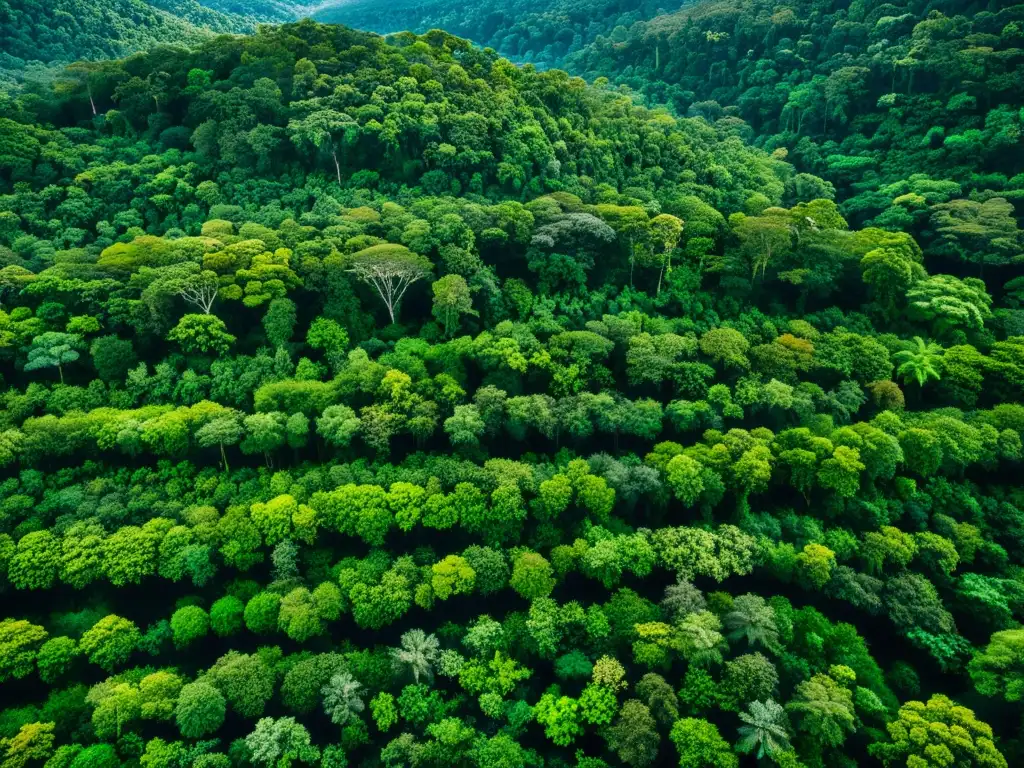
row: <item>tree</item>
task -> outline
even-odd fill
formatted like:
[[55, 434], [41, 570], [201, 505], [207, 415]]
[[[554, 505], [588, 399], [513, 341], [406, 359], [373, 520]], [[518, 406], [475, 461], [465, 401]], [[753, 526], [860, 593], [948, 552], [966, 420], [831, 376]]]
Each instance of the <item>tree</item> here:
[[440, 643], [434, 635], [428, 635], [419, 629], [413, 629], [403, 634], [401, 638], [401, 644], [399, 648], [392, 649], [391, 653], [394, 664], [397, 669], [411, 672], [417, 684], [421, 677], [429, 681], [433, 679], [433, 665], [437, 659], [439, 653]]
[[722, 327], [709, 330], [702, 335], [699, 343], [701, 352], [715, 361], [730, 366], [741, 368], [749, 368], [750, 363], [746, 355], [750, 347], [749, 341], [738, 331], [732, 328]]
[[63, 366], [76, 361], [80, 358], [80, 354], [84, 349], [84, 343], [80, 336], [73, 334], [49, 331], [34, 337], [28, 351], [28, 358], [23, 370], [29, 371], [57, 367], [61, 383], [64, 383]]
[[261, 715], [267, 702], [273, 694], [276, 678], [274, 670], [269, 667], [259, 655], [252, 655], [229, 651], [216, 662], [208, 671], [208, 678], [218, 688], [235, 711], [244, 718], [255, 718]]
[[168, 340], [177, 342], [185, 352], [209, 354], [217, 356], [226, 354], [231, 346], [236, 341], [236, 337], [228, 333], [224, 322], [215, 316], [206, 314], [185, 314], [167, 336]]
[[320, 758], [320, 752], [312, 743], [307, 729], [290, 716], [277, 719], [267, 717], [259, 719], [253, 732], [245, 738], [245, 744], [250, 753], [252, 762], [266, 766], [290, 766], [293, 762], [313, 763]]
[[297, 715], [307, 715], [322, 707], [325, 689], [333, 676], [346, 672], [347, 667], [344, 656], [339, 653], [306, 654], [285, 673], [280, 692], [282, 702], [286, 708]]
[[361, 427], [361, 421], [353, 409], [345, 405], [331, 405], [323, 411], [322, 415], [316, 420], [317, 431], [330, 446], [345, 447], [349, 446], [353, 438], [359, 431]]
[[116, 336], [110, 335], [95, 338], [90, 347], [90, 354], [93, 360], [93, 364], [100, 378], [107, 382], [119, 381], [124, 379], [130, 369], [136, 365], [138, 359], [131, 341], [121, 339]]
[[53, 752], [55, 724], [35, 722], [20, 725], [18, 732], [9, 738], [0, 738], [0, 752], [4, 757], [2, 765], [6, 768], [24, 768], [29, 765], [36, 765], [48, 760]]
[[49, 589], [57, 579], [60, 562], [59, 540], [49, 531], [43, 530], [29, 532], [20, 539], [12, 556], [8, 554], [7, 576], [13, 586], [18, 589]]
[[684, 221], [670, 214], [665, 213], [655, 216], [649, 223], [649, 228], [652, 237], [663, 249], [659, 262], [659, 272], [656, 295], [660, 295], [663, 275], [672, 273], [671, 257], [678, 245], [683, 233]]
[[890, 247], [880, 247], [868, 252], [862, 259], [860, 263], [864, 283], [870, 286], [876, 298], [889, 317], [893, 317], [896, 312], [897, 303], [904, 297], [916, 279], [924, 278], [924, 270], [904, 248]]
[[318, 316], [310, 325], [306, 338], [306, 342], [311, 348], [323, 350], [325, 358], [335, 373], [339, 372], [347, 358], [345, 350], [349, 343], [349, 336], [346, 330], [334, 320]]
[[36, 655], [48, 635], [43, 627], [24, 620], [5, 618], [0, 623], [0, 682], [23, 678], [32, 673], [36, 660]]
[[909, 701], [901, 707], [896, 719], [886, 725], [890, 740], [876, 742], [869, 747], [869, 752], [886, 765], [926, 766], [936, 764], [982, 766], [986, 768], [1006, 768], [1007, 761], [995, 746], [991, 726], [976, 719], [973, 710], [957, 705], [944, 695], [934, 695], [927, 702]]
[[227, 595], [214, 602], [210, 609], [210, 622], [213, 632], [219, 637], [227, 637], [237, 633], [244, 625], [244, 616], [245, 604], [237, 597], [233, 595]]
[[760, 645], [772, 649], [778, 645], [778, 633], [774, 611], [761, 596], [747, 593], [733, 600], [732, 608], [723, 618], [723, 622], [729, 633], [728, 637], [732, 640], [744, 637], [750, 646]]
[[374, 288], [385, 305], [392, 323], [396, 322], [396, 315], [401, 301], [409, 287], [416, 282], [427, 277], [433, 266], [430, 261], [400, 245], [382, 244], [369, 247], [352, 255], [348, 262], [348, 271]]
[[704, 482], [704, 468], [696, 459], [684, 454], [680, 454], [671, 458], [665, 468], [666, 479], [676, 497], [687, 506], [694, 506], [705, 489]]
[[992, 317], [991, 307], [992, 299], [981, 280], [974, 278], [961, 279], [948, 275], [934, 275], [916, 283], [907, 293], [908, 314], [914, 319], [932, 323], [935, 335], [942, 337], [954, 331], [981, 331], [986, 321]]
[[661, 737], [656, 728], [656, 723], [648, 708], [640, 700], [633, 699], [625, 701], [613, 725], [607, 729], [606, 738], [610, 747], [622, 761], [634, 768], [643, 768], [653, 763], [657, 756]]
[[81, 636], [80, 647], [89, 660], [109, 672], [126, 661], [137, 648], [141, 635], [135, 624], [127, 619], [111, 614], [99, 620]]
[[618, 707], [614, 689], [608, 686], [595, 683], [591, 683], [584, 688], [578, 700], [582, 720], [590, 724], [602, 726], [610, 724], [617, 711]]
[[465, 404], [455, 406], [453, 415], [444, 421], [444, 429], [453, 445], [459, 447], [474, 447], [478, 446], [486, 428], [485, 424], [476, 405]]
[[433, 296], [433, 315], [444, 326], [445, 334], [451, 336], [458, 327], [461, 315], [468, 314], [476, 316], [477, 312], [473, 310], [469, 287], [462, 275], [454, 274], [448, 274], [432, 284]]
[[756, 750], [757, 758], [760, 759], [766, 756], [773, 760], [778, 756], [790, 750], [788, 718], [783, 707], [770, 698], [763, 702], [755, 701], [750, 704], [748, 711], [740, 713], [739, 717], [745, 725], [739, 727], [740, 739], [735, 747], [741, 752], [747, 754]]
[[385, 732], [398, 722], [398, 716], [393, 695], [386, 692], [379, 692], [370, 702], [370, 707], [374, 721], [381, 732]]
[[[39, 649], [36, 661], [40, 677], [46, 684], [52, 684], [62, 677], [71, 670], [80, 652], [76, 641], [68, 637], [56, 637], [46, 640]], [[4, 676], [0, 672], [0, 680]]]
[[980, 276], [984, 277], [984, 269], [987, 264], [999, 266], [1018, 261], [1024, 253], [1024, 238], [1018, 226], [1012, 203], [1001, 197], [993, 197], [982, 202], [965, 199], [957, 199], [937, 204], [931, 207], [931, 220], [947, 249], [957, 255], [965, 262], [978, 264]]
[[941, 363], [943, 351], [942, 347], [932, 342], [927, 343], [919, 336], [915, 336], [913, 349], [896, 351], [894, 358], [899, 364], [896, 373], [903, 378], [906, 384], [912, 380], [917, 382], [918, 386], [922, 387], [931, 379], [937, 380], [941, 378]]
[[537, 722], [545, 727], [545, 734], [554, 744], [565, 747], [571, 744], [583, 731], [580, 719], [579, 704], [576, 700], [566, 696], [557, 697], [549, 692], [543, 695], [535, 707], [535, 715]]
[[340, 165], [338, 154], [341, 148], [354, 143], [359, 133], [359, 124], [346, 114], [328, 109], [314, 111], [302, 119], [292, 118], [287, 126], [293, 143], [298, 147], [308, 144], [330, 155], [335, 166], [337, 183], [342, 184]]
[[499, 733], [488, 738], [479, 738], [475, 743], [471, 754], [475, 764], [485, 768], [526, 768], [530, 761], [528, 752], [510, 735], [503, 733]]
[[510, 583], [514, 590], [527, 600], [533, 600], [539, 597], [545, 597], [549, 595], [555, 586], [551, 565], [543, 556], [533, 552], [524, 552], [515, 559]]
[[730, 223], [734, 234], [740, 243], [745, 262], [749, 265], [750, 280], [752, 285], [760, 270], [762, 280], [769, 265], [785, 254], [792, 244], [792, 227], [789, 220], [789, 212], [781, 209], [770, 208], [765, 211], [765, 215], [755, 216], [736, 214], [730, 217]]
[[200, 446], [206, 448], [218, 445], [225, 473], [230, 472], [225, 447], [229, 445], [235, 445], [241, 440], [244, 430], [237, 414], [231, 414], [214, 418], [198, 429], [195, 434], [196, 440]]
[[725, 669], [720, 688], [723, 706], [739, 710], [751, 702], [765, 700], [773, 695], [779, 682], [779, 675], [774, 665], [760, 652], [745, 654], [726, 662]]
[[364, 710], [365, 705], [360, 696], [362, 685], [358, 682], [347, 672], [341, 672], [332, 676], [325, 686], [321, 689], [324, 710], [336, 725], [345, 725], [351, 718], [355, 717]]
[[271, 301], [267, 310], [262, 319], [262, 323], [268, 340], [274, 348], [278, 348], [283, 346], [291, 339], [297, 319], [297, 310], [294, 302], [286, 298], [276, 298]]
[[831, 577], [831, 573], [835, 566], [835, 553], [824, 545], [813, 543], [806, 545], [796, 558], [796, 564], [799, 570], [799, 574], [804, 581], [813, 588], [820, 590], [827, 584]]
[[856, 730], [855, 724], [856, 720], [852, 693], [829, 676], [822, 674], [816, 674], [809, 680], [805, 680], [797, 686], [793, 699], [788, 703], [786, 709], [796, 715], [799, 729], [807, 733], [818, 742], [834, 747], [840, 746], [845, 740], [848, 732]]
[[180, 608], [172, 615], [170, 623], [175, 645], [179, 649], [187, 647], [208, 634], [210, 626], [210, 617], [201, 607], [192, 605]]
[[465, 558], [455, 555], [449, 555], [431, 567], [431, 585], [434, 595], [443, 601], [454, 595], [471, 593], [474, 587], [476, 574]]
[[258, 453], [263, 453], [267, 467], [272, 466], [271, 454], [285, 444], [287, 434], [286, 432], [287, 416], [279, 411], [268, 413], [255, 413], [244, 418], [243, 422], [246, 434], [240, 445], [242, 452], [247, 454]]
[[1001, 696], [1008, 702], [1018, 702], [1024, 699], [1024, 629], [1009, 629], [993, 633], [986, 648], [976, 651], [968, 667], [972, 682], [979, 692], [987, 696]]
[[737, 768], [738, 759], [732, 750], [731, 745], [722, 738], [716, 726], [703, 719], [685, 718], [675, 722], [671, 727], [670, 737], [679, 754], [679, 763], [682, 768]]
[[203, 270], [182, 280], [178, 288], [177, 295], [200, 310], [205, 315], [210, 315], [219, 290], [219, 280], [216, 272], [209, 270]]

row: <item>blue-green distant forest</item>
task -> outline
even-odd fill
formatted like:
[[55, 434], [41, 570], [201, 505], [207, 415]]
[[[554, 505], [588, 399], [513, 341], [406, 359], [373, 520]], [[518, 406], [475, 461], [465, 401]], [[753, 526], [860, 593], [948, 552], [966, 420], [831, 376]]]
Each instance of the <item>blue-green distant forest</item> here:
[[1011, 768], [1024, 760], [1024, 4], [959, 0], [501, 0], [471, 4], [440, 0], [0, 0], [0, 768], [741, 768]]

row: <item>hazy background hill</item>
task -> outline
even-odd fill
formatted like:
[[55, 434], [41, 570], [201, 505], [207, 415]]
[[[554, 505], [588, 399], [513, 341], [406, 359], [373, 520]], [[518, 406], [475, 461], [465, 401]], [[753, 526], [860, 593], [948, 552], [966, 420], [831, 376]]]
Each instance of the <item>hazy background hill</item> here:
[[35, 62], [43, 64], [66, 63], [81, 59], [119, 58], [159, 43], [192, 45], [213, 34], [251, 32], [259, 22], [280, 22], [290, 20], [302, 14], [303, 4], [280, 0], [210, 0], [200, 3], [195, 0], [0, 0], [0, 80], [14, 78]]
[[343, 24], [386, 34], [406, 30], [420, 33], [436, 28], [464, 37], [522, 63], [533, 63], [546, 67], [564, 67], [566, 55], [580, 51], [603, 36], [625, 37], [628, 27], [689, 4], [694, 0], [499, 0], [485, 3], [461, 4], [443, 0], [398, 0], [392, 3], [381, 0], [342, 0], [338, 2], [326, 2], [313, 10], [312, 15], [320, 21]]

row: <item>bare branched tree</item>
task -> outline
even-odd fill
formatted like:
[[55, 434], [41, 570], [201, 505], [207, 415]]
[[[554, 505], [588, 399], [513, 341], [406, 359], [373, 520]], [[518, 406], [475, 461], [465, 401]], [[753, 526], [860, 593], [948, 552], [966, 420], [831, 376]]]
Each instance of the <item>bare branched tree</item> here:
[[365, 249], [351, 256], [349, 271], [365, 282], [373, 286], [386, 306], [392, 323], [396, 322], [396, 314], [401, 300], [410, 286], [429, 275], [432, 265], [426, 258], [414, 253], [403, 246], [388, 244], [382, 244]]
[[211, 314], [213, 305], [219, 290], [217, 275], [208, 269], [200, 273], [192, 276], [182, 282], [176, 294], [186, 301], [201, 310], [203, 314]]

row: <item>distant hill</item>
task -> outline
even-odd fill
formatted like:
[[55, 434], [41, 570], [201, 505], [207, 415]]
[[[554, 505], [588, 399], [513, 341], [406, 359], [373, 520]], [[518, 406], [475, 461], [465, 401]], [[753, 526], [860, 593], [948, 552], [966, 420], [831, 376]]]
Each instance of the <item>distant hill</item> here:
[[[201, 5], [229, 16], [237, 16], [262, 22], [286, 22], [308, 15], [308, 9], [318, 3], [295, 2], [292, 0], [202, 0]], [[161, 0], [152, 3], [161, 7], [166, 7]], [[170, 0], [169, 4], [177, 1]]]
[[193, 45], [212, 34], [251, 32], [257, 23], [288, 21], [302, 14], [302, 5], [285, 0], [206, 0], [202, 3], [192, 0], [0, 0], [0, 80], [6, 72], [8, 79], [31, 63], [56, 64], [82, 59], [118, 58], [159, 43]]
[[0, 69], [16, 70], [31, 62], [54, 63], [81, 59], [118, 58], [160, 42], [173, 42], [189, 45], [197, 43], [212, 32], [242, 31], [241, 17], [226, 15], [202, 6], [192, 0], [156, 0], [152, 4], [139, 0], [0, 0]]
[[470, 5], [442, 0], [329, 0], [309, 12], [318, 20], [386, 34], [406, 30], [420, 33], [437, 28], [469, 39], [482, 46], [494, 48], [501, 54], [519, 62], [537, 64], [544, 67], [562, 67], [566, 56], [580, 50], [602, 36], [617, 34], [624, 37], [629, 26], [686, 4], [687, 0], [500, 0]]

